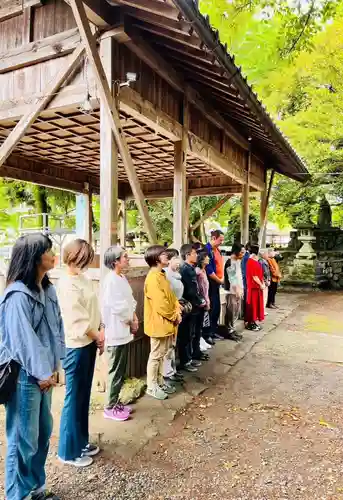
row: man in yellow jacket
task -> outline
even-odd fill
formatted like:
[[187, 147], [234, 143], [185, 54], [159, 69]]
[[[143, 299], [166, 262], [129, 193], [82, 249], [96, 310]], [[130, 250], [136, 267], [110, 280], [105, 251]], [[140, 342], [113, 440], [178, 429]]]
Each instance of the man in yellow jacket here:
[[144, 290], [144, 326], [145, 334], [150, 337], [151, 348], [147, 368], [147, 394], [157, 399], [162, 400], [167, 398], [169, 394], [175, 392], [174, 388], [164, 384], [163, 371], [163, 359], [175, 340], [178, 327], [181, 321], [181, 311], [179, 302], [172, 290], [163, 269], [168, 266], [168, 257], [164, 246], [154, 245], [146, 250], [145, 259], [150, 269], [145, 281]]
[[275, 251], [271, 247], [268, 251], [268, 261], [271, 277], [271, 281], [270, 285], [268, 289], [268, 296], [267, 307], [269, 308], [276, 309], [277, 307], [275, 304], [275, 298], [277, 291], [278, 285], [280, 282], [282, 275], [278, 264], [275, 258]]

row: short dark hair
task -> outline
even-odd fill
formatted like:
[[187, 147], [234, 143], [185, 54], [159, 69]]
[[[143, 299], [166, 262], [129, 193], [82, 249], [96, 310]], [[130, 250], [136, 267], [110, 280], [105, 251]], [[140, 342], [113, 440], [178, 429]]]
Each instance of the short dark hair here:
[[211, 239], [217, 239], [221, 236], [224, 235], [223, 231], [222, 231], [218, 229], [216, 230], [211, 231]]
[[104, 264], [108, 269], [113, 270], [115, 264], [121, 257], [126, 251], [125, 248], [115, 245], [111, 245], [106, 251], [104, 255]]
[[179, 251], [176, 249], [172, 248], [168, 248], [166, 251], [167, 256], [169, 261], [174, 257], [178, 257], [179, 255]]
[[[30, 290], [39, 292], [39, 288], [37, 284], [37, 271], [43, 255], [48, 251], [52, 249], [52, 242], [47, 236], [40, 233], [31, 234], [21, 236], [16, 242], [13, 248], [8, 270], [6, 282], [6, 286], [16, 281], [20, 281], [26, 285]], [[46, 274], [42, 281], [42, 288], [45, 289], [52, 284]]]
[[73, 264], [76, 268], [83, 269], [89, 265], [94, 259], [94, 250], [92, 246], [85, 240], [81, 239], [76, 239], [71, 242], [64, 248], [63, 255], [63, 262], [68, 266]]
[[181, 258], [184, 260], [186, 260], [187, 256], [191, 254], [192, 250], [196, 250], [195, 245], [193, 244], [185, 244], [181, 246], [180, 250]]
[[162, 253], [166, 253], [167, 252], [165, 247], [160, 245], [154, 245], [146, 249], [144, 257], [146, 262], [147, 263], [149, 267], [156, 267], [160, 261], [160, 257]]
[[197, 266], [200, 268], [202, 268], [204, 262], [207, 256], [208, 258], [209, 256], [208, 252], [204, 251], [200, 251], [198, 254], [197, 262]]
[[231, 253], [237, 256], [241, 253], [242, 249], [244, 246], [240, 243], [235, 242], [232, 246]]
[[203, 247], [204, 246], [201, 242], [197, 241], [198, 242], [193, 243], [193, 247], [199, 252]]
[[245, 246], [245, 249], [250, 252], [251, 250], [251, 246], [252, 246], [250, 242], [247, 242]]
[[251, 245], [250, 249], [250, 253], [257, 255], [259, 254], [259, 246], [257, 245]]

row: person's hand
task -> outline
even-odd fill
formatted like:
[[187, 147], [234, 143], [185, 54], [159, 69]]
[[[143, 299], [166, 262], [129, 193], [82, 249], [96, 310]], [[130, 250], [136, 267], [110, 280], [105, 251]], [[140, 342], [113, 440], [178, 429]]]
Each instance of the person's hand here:
[[262, 291], [263, 290], [266, 288], [264, 284], [263, 283], [260, 287]]
[[103, 341], [104, 343], [105, 337], [105, 328], [103, 327], [102, 326], [99, 330], [99, 340]]
[[175, 324], [178, 325], [181, 323], [182, 319], [182, 318], [181, 314], [179, 314], [175, 321]]
[[210, 306], [208, 304], [205, 306], [205, 310], [208, 311], [210, 310]]
[[47, 392], [49, 391], [51, 387], [56, 386], [56, 381], [54, 375], [45, 380], [39, 381], [38, 380], [38, 384], [42, 392]]
[[139, 326], [139, 322], [137, 317], [135, 317], [131, 322], [130, 326], [131, 328], [132, 333], [135, 334], [138, 330]]

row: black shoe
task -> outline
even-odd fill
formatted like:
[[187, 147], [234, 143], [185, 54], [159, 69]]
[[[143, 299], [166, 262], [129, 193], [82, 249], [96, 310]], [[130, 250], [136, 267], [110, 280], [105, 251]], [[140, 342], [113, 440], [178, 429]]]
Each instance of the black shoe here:
[[216, 340], [224, 340], [224, 337], [216, 333], [216, 334], [213, 335], [213, 339]]
[[51, 492], [44, 491], [37, 494], [32, 494], [32, 500], [47, 500], [45, 499], [54, 500], [59, 500], [61, 499]]
[[197, 372], [199, 370], [195, 367], [191, 365], [193, 364], [189, 364], [182, 367], [182, 370], [193, 373], [193, 372]]
[[193, 367], [197, 368], [201, 366], [202, 366], [202, 365], [201, 361], [200, 361], [196, 359], [192, 359], [191, 364]]
[[202, 353], [194, 358], [195, 360], [202, 361], [206, 361], [210, 359], [210, 356], [206, 353], [202, 352]]
[[181, 374], [176, 373], [172, 375], [168, 378], [171, 382], [178, 382], [180, 383], [184, 381], [184, 376]]
[[257, 325], [252, 324], [248, 324], [245, 328], [250, 331], [257, 331], [261, 330], [257, 327]]

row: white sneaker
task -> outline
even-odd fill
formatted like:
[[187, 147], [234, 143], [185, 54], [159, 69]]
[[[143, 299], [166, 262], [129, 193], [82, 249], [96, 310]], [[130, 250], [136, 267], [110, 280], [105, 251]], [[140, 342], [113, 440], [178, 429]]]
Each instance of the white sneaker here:
[[77, 458], [73, 460], [63, 460], [62, 458], [58, 457], [61, 462], [67, 465], [71, 465], [77, 467], [86, 467], [92, 465], [93, 461], [93, 459], [89, 456], [84, 455], [81, 457]]
[[206, 347], [206, 349], [211, 349], [213, 346], [209, 344], [205, 341], [206, 340], [201, 337], [202, 341], [203, 339], [204, 344]]
[[203, 352], [207, 351], [208, 347], [208, 345], [202, 337], [201, 336], [200, 343], [200, 350]]

